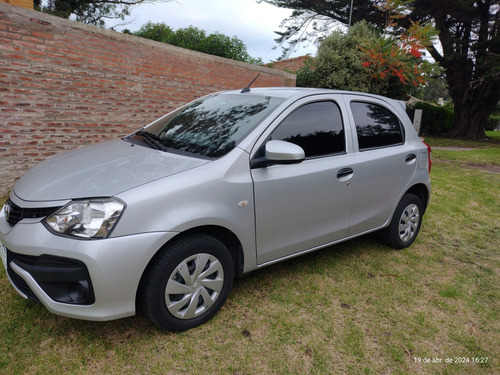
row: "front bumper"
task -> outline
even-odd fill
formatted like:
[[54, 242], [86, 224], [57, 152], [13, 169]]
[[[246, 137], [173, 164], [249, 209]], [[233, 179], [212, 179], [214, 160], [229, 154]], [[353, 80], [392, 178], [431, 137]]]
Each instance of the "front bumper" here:
[[[57, 236], [49, 232], [40, 221], [36, 222], [32, 220], [22, 221], [12, 228], [0, 212], [0, 241], [7, 250], [7, 273], [13, 286], [23, 297], [38, 300], [51, 312], [59, 315], [88, 320], [109, 320], [135, 315], [136, 295], [140, 280], [148, 263], [157, 251], [177, 233], [166, 232], [152, 232], [99, 240], [78, 240]], [[54, 272], [51, 279], [51, 266]]]

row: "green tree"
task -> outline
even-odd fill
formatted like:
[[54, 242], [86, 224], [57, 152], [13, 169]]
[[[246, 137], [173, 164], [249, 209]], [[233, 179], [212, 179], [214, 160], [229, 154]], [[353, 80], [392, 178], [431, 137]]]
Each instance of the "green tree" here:
[[105, 27], [105, 19], [123, 19], [130, 14], [131, 7], [144, 3], [167, 2], [171, 0], [48, 0], [44, 1], [40, 0], [34, 0], [34, 9], [63, 18], [68, 18], [73, 14], [78, 22]]
[[352, 29], [352, 32], [347, 35], [339, 31], [334, 32], [324, 40], [320, 44], [316, 58], [299, 71], [299, 76], [310, 73], [309, 81], [305, 83], [309, 86], [327, 88], [369, 92], [380, 91], [373, 87], [371, 76], [375, 72], [362, 66], [364, 53], [359, 47], [363, 43], [376, 37], [372, 30], [370, 30], [365, 22], [356, 24]]
[[260, 58], [253, 58], [249, 55], [246, 45], [237, 36], [229, 37], [218, 32], [209, 34], [198, 28], [191, 26], [187, 28], [181, 28], [176, 31], [172, 30], [170, 27], [163, 23], [154, 23], [148, 22], [141, 27], [138, 31], [133, 33], [134, 35], [150, 39], [180, 47], [226, 58], [258, 65], [263, 63]]
[[128, 30], [124, 30], [124, 33], [128, 33], [148, 39], [154, 40], [159, 42], [168, 43], [173, 40], [175, 32], [168, 26], [164, 23], [155, 23], [149, 22], [141, 26], [139, 30], [135, 32], [131, 32]]
[[[466, 137], [472, 139], [481, 139], [485, 137], [484, 132], [487, 120], [500, 99], [500, 37], [499, 4], [498, 0], [391, 0], [398, 5], [399, 13], [406, 16], [396, 21], [396, 25], [387, 31], [399, 36], [411, 27], [411, 21], [432, 24], [439, 32], [438, 36], [442, 50], [431, 44], [426, 47], [432, 56], [446, 72], [446, 78], [455, 109], [454, 122], [450, 135], [458, 137]], [[262, 0], [279, 7], [294, 9], [292, 16], [283, 21], [287, 31], [279, 33], [278, 42], [283, 43], [289, 42], [291, 46], [304, 39], [322, 38], [333, 22], [347, 24], [349, 17], [351, 0]], [[390, 0], [382, 1], [378, 0], [361, 1], [355, 0], [352, 15], [353, 20], [357, 20], [361, 15], [366, 14], [366, 19], [381, 30], [385, 28], [387, 19], [384, 7]]]

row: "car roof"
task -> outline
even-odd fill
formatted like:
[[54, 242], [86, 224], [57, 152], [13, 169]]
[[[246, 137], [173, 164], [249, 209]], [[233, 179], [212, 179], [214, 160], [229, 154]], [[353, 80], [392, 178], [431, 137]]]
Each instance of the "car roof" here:
[[[350, 95], [368, 98], [375, 98], [387, 102], [392, 103], [393, 106], [401, 107], [406, 112], [406, 104], [404, 101], [390, 98], [385, 96], [370, 93], [333, 89], [316, 88], [294, 87], [256, 87], [247, 92], [246, 94], [250, 94], [266, 96], [280, 97], [286, 99], [293, 98], [294, 100], [309, 96], [327, 94]], [[233, 94], [242, 92], [239, 90], [233, 90], [229, 92]]]
[[394, 101], [396, 100], [378, 95], [368, 93], [351, 91], [316, 88], [290, 87], [257, 87], [249, 89], [251, 90], [243, 94], [240, 90], [223, 91], [225, 92], [223, 93], [234, 94], [253, 95], [279, 97], [287, 99], [293, 97], [304, 97], [312, 95], [329, 94], [338, 94], [357, 95], [382, 99], [385, 100]]

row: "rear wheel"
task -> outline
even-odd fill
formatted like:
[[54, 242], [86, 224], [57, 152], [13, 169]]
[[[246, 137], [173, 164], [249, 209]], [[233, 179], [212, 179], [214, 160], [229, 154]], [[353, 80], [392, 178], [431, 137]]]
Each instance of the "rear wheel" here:
[[381, 231], [381, 241], [387, 245], [396, 249], [401, 249], [410, 246], [416, 238], [419, 232], [421, 225], [423, 212], [423, 207], [419, 197], [413, 194], [405, 194], [399, 203], [394, 213], [393, 217], [389, 226]]
[[183, 331], [199, 325], [207, 321], [214, 316], [224, 303], [231, 289], [234, 275], [234, 268], [232, 258], [226, 246], [218, 240], [205, 234], [198, 234], [178, 239], [167, 245], [156, 257], [147, 271], [143, 284], [141, 299], [145, 314], [160, 328], [172, 331]]

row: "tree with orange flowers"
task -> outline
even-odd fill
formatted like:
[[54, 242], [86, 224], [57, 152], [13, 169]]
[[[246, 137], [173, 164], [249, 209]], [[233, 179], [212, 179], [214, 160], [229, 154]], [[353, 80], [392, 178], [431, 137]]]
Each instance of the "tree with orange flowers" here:
[[388, 36], [382, 36], [364, 21], [357, 23], [351, 27], [348, 34], [338, 30], [322, 41], [318, 49], [317, 56], [309, 61], [304, 68], [299, 71], [297, 80], [298, 85], [368, 92], [384, 95], [398, 99], [404, 99], [412, 90], [416, 91], [417, 86], [425, 83], [428, 73], [433, 69], [432, 64], [423, 59], [421, 43], [415, 38], [411, 36], [405, 37], [399, 40]]
[[398, 27], [397, 21], [405, 18], [405, 8], [402, 0], [387, 0], [376, 7], [385, 14], [385, 26], [381, 37], [367, 41], [359, 47], [364, 52], [363, 61], [363, 66], [367, 68], [371, 66], [374, 71], [373, 78], [383, 80], [391, 76], [396, 77], [403, 86], [410, 83], [416, 86], [425, 84], [428, 74], [431, 70], [431, 65], [424, 58], [424, 51], [432, 45], [432, 37], [437, 33], [430, 23], [425, 23], [410, 21], [410, 26], [400, 34], [393, 33]]

